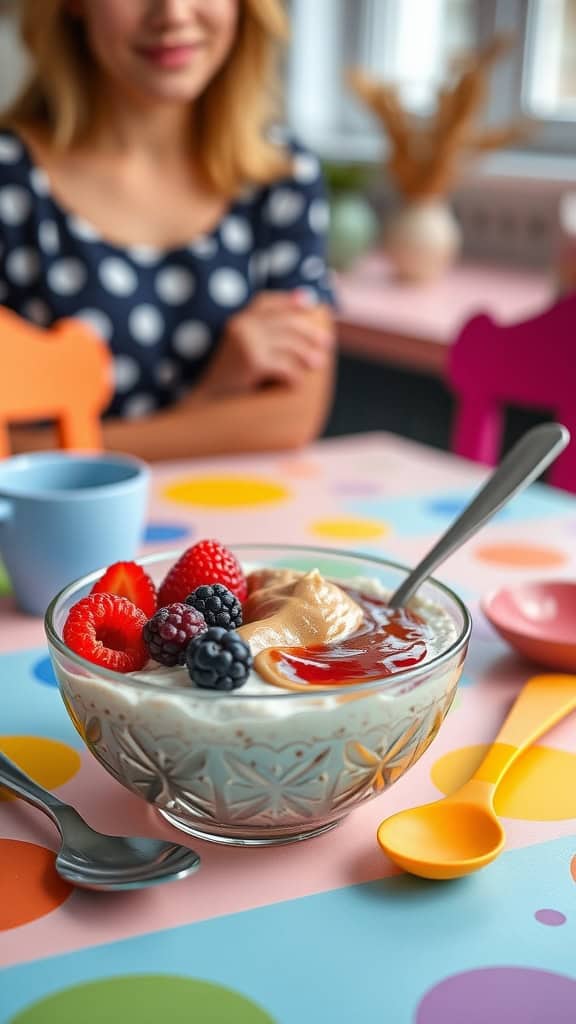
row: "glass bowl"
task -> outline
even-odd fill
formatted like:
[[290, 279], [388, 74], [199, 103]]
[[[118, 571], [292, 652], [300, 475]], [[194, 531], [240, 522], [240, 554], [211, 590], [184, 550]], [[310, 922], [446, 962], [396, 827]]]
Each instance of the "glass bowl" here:
[[[430, 578], [420, 589], [418, 597], [442, 608], [454, 626], [455, 635], [440, 652], [423, 663], [379, 681], [323, 690], [289, 691], [270, 686], [270, 694], [226, 693], [162, 685], [102, 668], [73, 653], [62, 640], [62, 630], [70, 607], [87, 594], [101, 572], [96, 572], [69, 585], [51, 602], [44, 619], [51, 657], [67, 711], [88, 749], [116, 780], [155, 807], [171, 825], [200, 838], [241, 845], [269, 845], [305, 839], [333, 827], [353, 809], [385, 791], [417, 761], [435, 737], [452, 702], [467, 651], [472, 622], [464, 604], [448, 587]], [[310, 570], [315, 568], [335, 582], [352, 583], [355, 578], [371, 579], [391, 591], [407, 576], [408, 568], [378, 558], [318, 548], [238, 544], [233, 549], [245, 568], [274, 567]], [[156, 582], [160, 582], [181, 551], [144, 556], [139, 561]]]

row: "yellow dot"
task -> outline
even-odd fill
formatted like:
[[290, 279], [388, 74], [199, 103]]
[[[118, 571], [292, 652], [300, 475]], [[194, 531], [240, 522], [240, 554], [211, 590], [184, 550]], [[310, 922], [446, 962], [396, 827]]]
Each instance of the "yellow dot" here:
[[264, 478], [256, 478], [225, 476], [206, 476], [182, 479], [173, 483], [165, 489], [164, 496], [174, 502], [206, 508], [233, 508], [262, 505], [284, 501], [291, 496], [289, 490], [281, 484]]
[[[498, 787], [495, 798], [495, 810], [498, 815], [515, 819], [537, 821], [570, 819], [576, 817], [576, 785], [570, 785], [567, 781], [576, 779], [576, 755], [553, 748], [535, 745], [522, 754], [509, 770]], [[446, 795], [453, 792], [462, 784], [468, 780], [479, 765], [487, 750], [487, 746], [477, 745], [455, 750], [444, 755], [433, 765], [431, 774], [434, 784]]]
[[[30, 736], [0, 736], [0, 750], [18, 765], [38, 783], [48, 789], [54, 789], [69, 781], [78, 771], [81, 765], [81, 758], [77, 751], [63, 743], [52, 739]], [[0, 801], [17, 799], [0, 786]]]
[[390, 527], [386, 524], [379, 521], [352, 519], [332, 519], [317, 521], [311, 524], [310, 529], [316, 536], [337, 540], [353, 541], [360, 540], [373, 540], [387, 535], [390, 531]]

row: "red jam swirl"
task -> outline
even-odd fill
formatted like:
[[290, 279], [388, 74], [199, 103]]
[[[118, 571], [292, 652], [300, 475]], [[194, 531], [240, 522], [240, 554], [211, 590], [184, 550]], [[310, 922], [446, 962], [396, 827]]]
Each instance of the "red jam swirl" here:
[[418, 615], [404, 608], [392, 611], [386, 603], [349, 588], [344, 588], [361, 607], [364, 613], [363, 625], [345, 640], [303, 647], [275, 648], [267, 653], [287, 680], [299, 684], [333, 686], [378, 680], [422, 663], [428, 652], [427, 640], [431, 637], [431, 629]]

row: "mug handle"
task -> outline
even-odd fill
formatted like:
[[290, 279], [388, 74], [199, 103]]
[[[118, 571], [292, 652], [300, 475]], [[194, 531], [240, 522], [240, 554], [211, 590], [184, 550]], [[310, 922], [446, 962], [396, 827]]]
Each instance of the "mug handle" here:
[[0, 527], [5, 522], [12, 517], [14, 509], [12, 502], [6, 499], [0, 499]]

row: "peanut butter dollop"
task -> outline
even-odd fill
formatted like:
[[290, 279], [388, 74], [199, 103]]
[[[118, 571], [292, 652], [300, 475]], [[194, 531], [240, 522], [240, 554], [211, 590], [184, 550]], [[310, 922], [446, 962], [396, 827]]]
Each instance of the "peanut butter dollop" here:
[[250, 595], [244, 607], [245, 624], [237, 630], [251, 648], [257, 670], [268, 682], [285, 687], [300, 689], [278, 671], [277, 664], [265, 654], [269, 649], [280, 647], [302, 647], [334, 641], [350, 635], [359, 627], [363, 619], [363, 612], [350, 596], [337, 585], [328, 581], [316, 569], [304, 574], [289, 570], [267, 570], [254, 575]]

